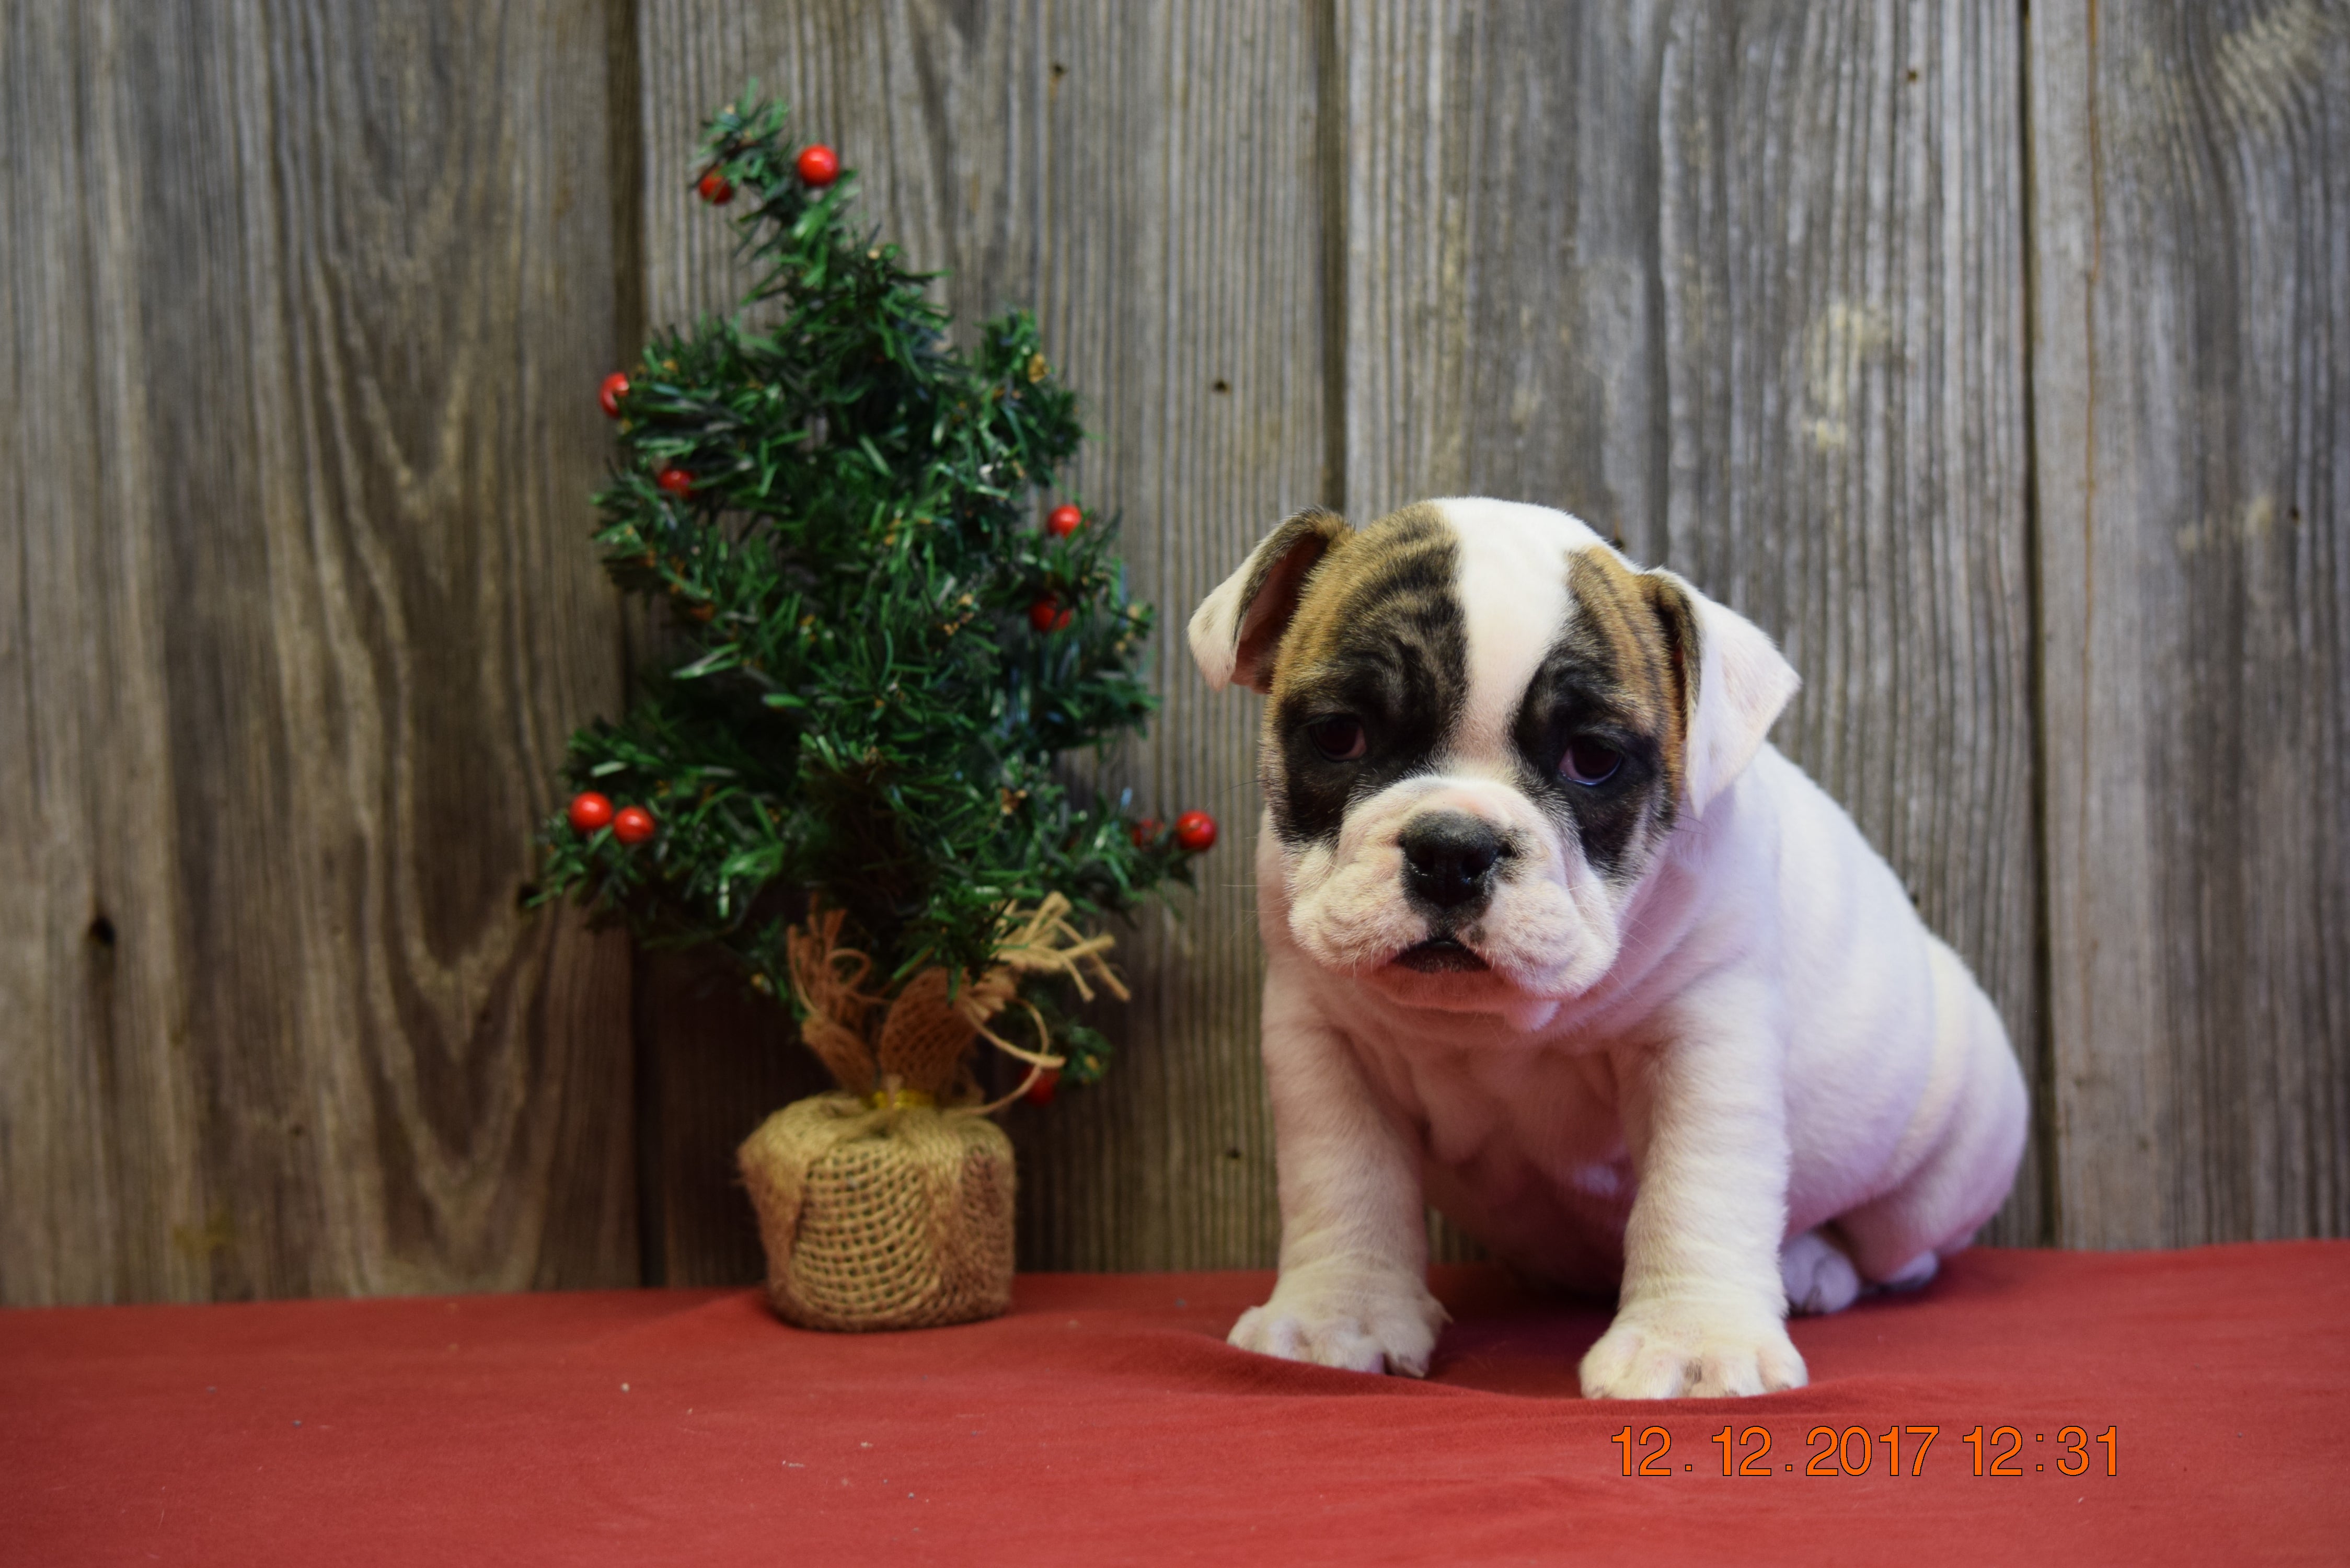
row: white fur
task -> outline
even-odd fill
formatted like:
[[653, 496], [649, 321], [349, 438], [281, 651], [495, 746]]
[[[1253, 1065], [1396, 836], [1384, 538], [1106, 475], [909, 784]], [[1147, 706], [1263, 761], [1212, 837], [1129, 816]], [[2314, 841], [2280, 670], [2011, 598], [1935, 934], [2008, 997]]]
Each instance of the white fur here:
[[[1702, 654], [1680, 821], [1635, 883], [1611, 886], [1511, 783], [1508, 716], [1566, 613], [1565, 552], [1607, 546], [1565, 514], [1500, 502], [1438, 502], [1461, 537], [1460, 584], [1469, 616], [1470, 710], [1439, 769], [1356, 803], [1336, 848], [1285, 852], [1265, 823], [1257, 851], [1261, 921], [1268, 951], [1263, 1046], [1275, 1118], [1283, 1231], [1280, 1282], [1231, 1334], [1246, 1349], [1366, 1370], [1424, 1372], [1444, 1314], [1426, 1291], [1423, 1201], [1432, 1201], [1522, 1270], [1576, 1289], [1617, 1292], [1617, 1319], [1582, 1364], [1591, 1397], [1749, 1394], [1803, 1384], [1806, 1370], [1783, 1327], [1786, 1309], [1836, 1311], [1866, 1282], [1896, 1288], [1924, 1282], [1938, 1256], [1962, 1246], [2004, 1197], [2023, 1145], [2024, 1085], [1995, 1012], [1952, 952], [1922, 927], [1899, 883], [1839, 807], [1763, 740], [1796, 680], [1763, 632], [1696, 592]], [[1420, 974], [1388, 962], [1429, 932], [1400, 888], [1397, 836], [1413, 814], [1439, 805], [1479, 815], [1530, 844], [1464, 940], [1489, 962], [1487, 972]], [[1212, 682], [1214, 639], [1237, 623], [1246, 568], [1193, 618], [1193, 646]]]
[[1467, 621], [1470, 707], [1462, 727], [1463, 756], [1490, 758], [1505, 752], [1519, 698], [1565, 620], [1569, 607], [1563, 545], [1606, 548], [1596, 534], [1579, 521], [1544, 507], [1484, 499], [1461, 499], [1437, 503], [1466, 540], [1473, 536], [1476, 547], [1462, 549], [1457, 588], [1463, 604], [1477, 607]]
[[1233, 680], [1242, 595], [1250, 573], [1245, 565], [1198, 607], [1188, 626], [1188, 644], [1201, 674], [1211, 691], [1224, 691]]

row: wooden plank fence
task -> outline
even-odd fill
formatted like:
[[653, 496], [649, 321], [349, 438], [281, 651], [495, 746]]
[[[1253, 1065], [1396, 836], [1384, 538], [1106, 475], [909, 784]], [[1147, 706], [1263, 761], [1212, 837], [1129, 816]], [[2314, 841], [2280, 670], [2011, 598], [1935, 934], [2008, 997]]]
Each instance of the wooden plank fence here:
[[1123, 514], [1137, 591], [1162, 606], [1158, 725], [1102, 765], [1155, 802], [1211, 808], [1228, 826], [1200, 889], [1129, 933], [1120, 1063], [1101, 1089], [1016, 1111], [1024, 1267], [1113, 1269], [1265, 1265], [1277, 1241], [1269, 1127], [1254, 1054], [1253, 699], [1206, 694], [1179, 645], [1188, 609], [1287, 510], [1476, 492], [1563, 504], [1724, 597], [1778, 635], [1807, 680], [1777, 738], [1848, 806], [1998, 1000], [2035, 1085], [2035, 1144], [1994, 1240], [2104, 1247], [2350, 1232], [2350, 0], [1628, 0], [1623, 4], [1210, 0], [541, 0], [504, 7], [233, 0], [158, 14], [115, 0], [24, 0], [0, 16], [0, 1304], [737, 1280], [758, 1267], [730, 1147], [765, 1111], [816, 1082], [783, 1027], [693, 961], [653, 961], [518, 905], [568, 728], [615, 706], [652, 639], [598, 577], [585, 502], [610, 451], [592, 389], [647, 332], [730, 298], [729, 230], [689, 194], [698, 119], [755, 77], [861, 171], [865, 208], [966, 317], [1030, 304], [1094, 431], [1076, 488]]

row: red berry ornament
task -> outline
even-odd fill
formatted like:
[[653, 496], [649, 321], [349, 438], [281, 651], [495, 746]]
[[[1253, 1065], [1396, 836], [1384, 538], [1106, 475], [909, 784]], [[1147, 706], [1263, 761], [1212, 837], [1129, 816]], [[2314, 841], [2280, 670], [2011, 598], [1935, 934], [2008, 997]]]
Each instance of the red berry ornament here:
[[629, 392], [630, 383], [625, 373], [616, 371], [607, 376], [601, 383], [598, 399], [600, 407], [607, 416], [615, 419], [620, 417], [619, 401]]
[[662, 469], [656, 474], [656, 484], [662, 490], [681, 500], [691, 499], [694, 489], [692, 476], [681, 468], [671, 466]]
[[612, 830], [615, 837], [622, 844], [631, 846], [644, 842], [653, 836], [656, 829], [655, 820], [650, 812], [640, 806], [631, 805], [620, 809], [612, 819]]
[[1028, 1102], [1040, 1106], [1050, 1105], [1055, 1097], [1057, 1083], [1061, 1075], [1059, 1069], [1047, 1068], [1040, 1070], [1023, 1096]]
[[1198, 854], [1211, 848], [1216, 842], [1218, 832], [1216, 821], [1206, 812], [1194, 810], [1183, 813], [1175, 820], [1174, 836], [1179, 847], [1188, 853]]
[[723, 205], [730, 202], [734, 194], [734, 188], [714, 166], [703, 173], [697, 183], [698, 193], [705, 202], [714, 205]]
[[1048, 596], [1033, 602], [1027, 616], [1033, 628], [1039, 633], [1056, 631], [1070, 626], [1074, 611], [1061, 606], [1055, 597]]
[[1163, 826], [1158, 819], [1146, 817], [1136, 822], [1129, 827], [1129, 838], [1138, 849], [1149, 849], [1156, 844], [1164, 830]]
[[1083, 515], [1079, 508], [1071, 504], [1063, 504], [1052, 509], [1046, 517], [1046, 529], [1055, 538], [1065, 538], [1077, 530], [1083, 524]]
[[795, 166], [799, 178], [807, 185], [819, 188], [830, 185], [838, 176], [840, 166], [838, 156], [830, 147], [821, 144], [814, 144], [803, 150], [798, 155]]
[[590, 834], [610, 824], [614, 816], [614, 807], [609, 799], [601, 794], [590, 791], [578, 794], [570, 802], [567, 810], [567, 817], [572, 829], [582, 835]]

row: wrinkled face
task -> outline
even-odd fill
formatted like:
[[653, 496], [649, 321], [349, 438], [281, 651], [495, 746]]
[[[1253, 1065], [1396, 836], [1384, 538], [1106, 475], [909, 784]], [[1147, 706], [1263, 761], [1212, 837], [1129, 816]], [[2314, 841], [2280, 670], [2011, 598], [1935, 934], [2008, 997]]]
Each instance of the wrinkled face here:
[[1579, 521], [1546, 509], [1484, 500], [1415, 504], [1356, 533], [1327, 514], [1309, 514], [1284, 525], [1194, 619], [1194, 647], [1213, 680], [1212, 652], [1230, 643], [1231, 674], [1269, 692], [1260, 763], [1294, 937], [1311, 958], [1412, 1005], [1506, 1012], [1584, 992], [1615, 962], [1630, 895], [1692, 800], [1689, 774], [1700, 674], [1700, 608], [1729, 617], [1669, 575], [1636, 572]]

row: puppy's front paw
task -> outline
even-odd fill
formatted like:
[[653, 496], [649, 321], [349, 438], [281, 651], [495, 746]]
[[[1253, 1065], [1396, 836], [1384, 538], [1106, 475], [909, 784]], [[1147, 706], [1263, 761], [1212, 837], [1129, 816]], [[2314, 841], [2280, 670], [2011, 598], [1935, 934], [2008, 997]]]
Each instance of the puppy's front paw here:
[[1285, 1359], [1362, 1372], [1424, 1376], [1441, 1324], [1449, 1316], [1419, 1280], [1401, 1272], [1327, 1265], [1284, 1272], [1270, 1301], [1243, 1314], [1227, 1337], [1235, 1347]]
[[1804, 1386], [1807, 1369], [1779, 1320], [1767, 1314], [1662, 1303], [1624, 1311], [1581, 1362], [1580, 1381], [1585, 1397], [1644, 1398], [1742, 1397]]

